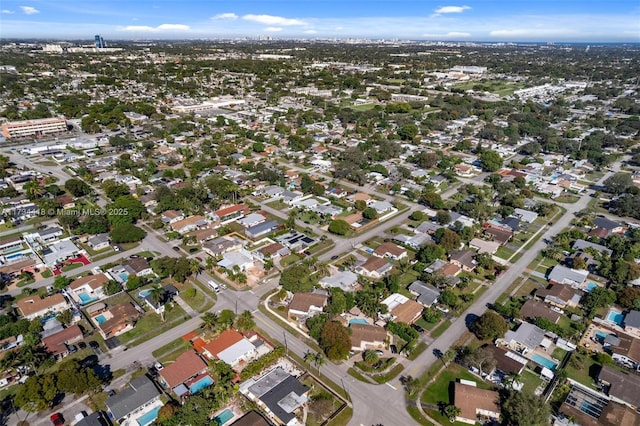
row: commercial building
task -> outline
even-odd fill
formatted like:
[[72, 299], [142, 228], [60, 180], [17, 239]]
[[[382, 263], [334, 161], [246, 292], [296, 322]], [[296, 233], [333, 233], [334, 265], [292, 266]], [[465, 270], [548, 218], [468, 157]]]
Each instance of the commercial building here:
[[3, 123], [2, 126], [2, 133], [4, 137], [9, 138], [32, 137], [40, 137], [44, 135], [58, 133], [67, 131], [67, 125], [65, 117], [58, 117], [56, 118], [49, 118], [30, 120], [18, 121]]

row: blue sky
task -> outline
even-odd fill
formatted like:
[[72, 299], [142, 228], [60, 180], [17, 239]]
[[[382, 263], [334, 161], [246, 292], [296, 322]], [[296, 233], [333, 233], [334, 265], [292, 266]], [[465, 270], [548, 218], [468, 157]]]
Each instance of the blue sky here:
[[0, 5], [0, 38], [23, 37], [92, 39], [94, 34], [100, 34], [106, 39], [176, 39], [235, 37], [269, 35], [275, 38], [305, 37], [310, 38], [345, 38], [349, 37], [441, 40], [532, 41], [640, 42], [640, 0], [466, 0], [458, 1], [420, 0], [132, 0], [1, 0]]

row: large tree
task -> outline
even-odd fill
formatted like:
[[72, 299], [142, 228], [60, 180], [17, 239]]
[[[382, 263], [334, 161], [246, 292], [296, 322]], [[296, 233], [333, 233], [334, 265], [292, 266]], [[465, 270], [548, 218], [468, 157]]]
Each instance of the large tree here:
[[344, 360], [350, 351], [351, 345], [349, 334], [347, 330], [343, 325], [336, 321], [327, 321], [324, 325], [321, 333], [319, 343], [329, 359], [337, 361], [338, 360]]
[[121, 243], [136, 242], [141, 240], [145, 238], [146, 232], [142, 229], [131, 224], [125, 223], [117, 226], [110, 232], [110, 238], [113, 243]]
[[481, 165], [483, 171], [490, 172], [494, 172], [498, 170], [502, 167], [503, 161], [499, 154], [496, 152], [491, 150], [487, 150], [480, 153], [479, 158]]
[[487, 311], [479, 317], [473, 325], [472, 330], [480, 340], [493, 340], [504, 335], [508, 329], [507, 324], [501, 316], [495, 312], [491, 311]]
[[284, 270], [281, 275], [279, 283], [286, 290], [294, 293], [311, 291], [315, 282], [313, 275], [311, 275], [311, 269], [307, 266], [300, 264], [294, 265]]
[[66, 181], [64, 185], [65, 189], [69, 192], [75, 197], [79, 197], [90, 194], [92, 190], [90, 186], [81, 180], [76, 178], [73, 178]]
[[624, 193], [627, 189], [633, 186], [633, 181], [632, 177], [630, 173], [621, 172], [613, 175], [608, 178], [604, 181], [604, 187], [607, 192], [617, 195]]
[[504, 424], [511, 426], [529, 425], [532, 426], [545, 426], [550, 424], [551, 413], [550, 406], [546, 403], [538, 396], [528, 393], [511, 390], [502, 404], [502, 412]]

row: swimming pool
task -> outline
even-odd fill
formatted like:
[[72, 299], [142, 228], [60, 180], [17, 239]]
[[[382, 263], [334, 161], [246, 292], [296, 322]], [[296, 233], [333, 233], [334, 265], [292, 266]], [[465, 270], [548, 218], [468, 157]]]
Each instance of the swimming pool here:
[[143, 290], [142, 290], [138, 293], [138, 297], [142, 299], [146, 298], [150, 293], [151, 295], [151, 290], [147, 289]]
[[161, 407], [155, 407], [155, 408], [145, 414], [137, 419], [136, 422], [141, 426], [146, 426], [150, 424], [156, 420], [158, 416], [158, 413]]
[[107, 321], [107, 318], [102, 314], [99, 315], [93, 318], [98, 324], [102, 324]]
[[224, 425], [227, 422], [234, 417], [233, 411], [227, 408], [219, 414], [212, 419], [216, 422], [216, 424], [220, 426]]
[[126, 281], [128, 280], [128, 276], [129, 274], [125, 272], [121, 273], [120, 272], [119, 277], [120, 277], [122, 281]]
[[538, 354], [534, 354], [530, 357], [534, 362], [547, 368], [554, 371], [558, 364], [557, 363]]
[[586, 287], [587, 292], [590, 292], [596, 288], [599, 287], [596, 283], [592, 282], [587, 282]]
[[206, 376], [194, 383], [189, 386], [189, 391], [190, 389], [191, 394], [195, 394], [201, 390], [213, 384], [213, 380], [210, 376]]
[[82, 304], [86, 304], [96, 300], [98, 298], [89, 296], [87, 293], [83, 292], [82, 292], [78, 294], [79, 299], [80, 299]]
[[24, 254], [22, 253], [16, 253], [14, 254], [4, 256], [7, 258], [5, 259], [16, 259], [24, 256]]
[[353, 319], [348, 320], [349, 324], [370, 324], [365, 319], [357, 318], [353, 318]]
[[595, 334], [596, 339], [602, 342], [609, 334], [609, 333], [598, 331]]
[[620, 312], [612, 310], [609, 310], [608, 314], [607, 312], [606, 320], [614, 323], [618, 325], [622, 326], [624, 318], [624, 314]]

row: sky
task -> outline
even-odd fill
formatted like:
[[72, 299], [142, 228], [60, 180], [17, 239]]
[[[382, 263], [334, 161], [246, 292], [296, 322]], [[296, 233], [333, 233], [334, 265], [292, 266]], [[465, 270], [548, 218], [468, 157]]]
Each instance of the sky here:
[[640, 42], [640, 0], [398, 0], [81, 0], [1, 0], [0, 5], [0, 38], [93, 39], [94, 34], [101, 34], [105, 40], [191, 39], [269, 36], [276, 38], [339, 38], [401, 39], [451, 41]]

